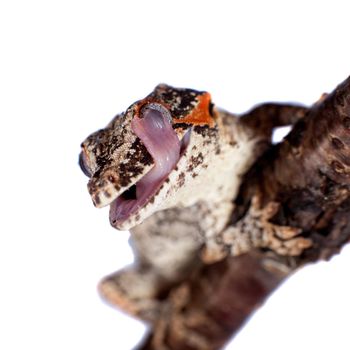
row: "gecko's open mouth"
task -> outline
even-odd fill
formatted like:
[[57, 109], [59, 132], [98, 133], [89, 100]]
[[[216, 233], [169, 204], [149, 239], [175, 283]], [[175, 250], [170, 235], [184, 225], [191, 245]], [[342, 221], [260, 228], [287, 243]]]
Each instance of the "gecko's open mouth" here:
[[156, 194], [167, 177], [176, 166], [179, 160], [189, 143], [190, 137], [190, 129], [186, 132], [181, 141], [179, 139], [171, 124], [168, 116], [160, 110], [155, 108], [148, 108], [143, 111], [142, 117], [135, 117], [132, 121], [132, 131], [139, 137], [154, 160], [154, 167], [138, 181], [126, 190], [110, 204], [110, 221], [114, 226], [123, 222], [139, 211], [139, 209], [145, 206]]

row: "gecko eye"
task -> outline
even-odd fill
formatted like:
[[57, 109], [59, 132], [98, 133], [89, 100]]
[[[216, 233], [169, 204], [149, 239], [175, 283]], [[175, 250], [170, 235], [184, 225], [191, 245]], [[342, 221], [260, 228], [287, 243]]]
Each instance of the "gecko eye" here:
[[140, 118], [150, 117], [156, 119], [162, 119], [162, 117], [165, 117], [170, 123], [171, 125], [172, 121], [172, 118], [170, 113], [163, 105], [156, 103], [150, 103], [143, 107], [140, 114]]
[[79, 165], [82, 171], [86, 176], [90, 178], [92, 176], [91, 172], [86, 163], [85, 156], [84, 157], [83, 152], [81, 152], [79, 156]]

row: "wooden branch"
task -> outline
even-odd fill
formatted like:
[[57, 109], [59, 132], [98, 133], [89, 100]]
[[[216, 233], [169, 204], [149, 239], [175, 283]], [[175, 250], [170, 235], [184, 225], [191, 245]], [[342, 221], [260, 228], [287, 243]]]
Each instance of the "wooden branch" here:
[[262, 206], [266, 208], [270, 202], [278, 203], [278, 209], [271, 221], [278, 225], [297, 227], [301, 232], [300, 236], [312, 240], [312, 247], [304, 252], [298, 259], [298, 265], [305, 262], [328, 258], [338, 251], [349, 238], [347, 209], [349, 205], [350, 161], [350, 77], [344, 82], [338, 86], [336, 90], [321, 102], [313, 106], [306, 117], [299, 121], [284, 142], [270, 149], [260, 160], [246, 176], [246, 180], [237, 199], [238, 205], [233, 222], [237, 221], [237, 213], [246, 211], [253, 198], [257, 196]]
[[[236, 332], [251, 314], [289, 274], [306, 263], [331, 258], [350, 238], [350, 77], [331, 94], [314, 105], [303, 119], [299, 120], [284, 142], [270, 148], [246, 175], [239, 195], [236, 201], [236, 207], [230, 224], [237, 228], [242, 236], [250, 233], [243, 230], [242, 222], [248, 223], [251, 228], [260, 228], [256, 235], [262, 241], [246, 253], [238, 256], [229, 256], [221, 262], [208, 266], [204, 266], [189, 279], [172, 291], [152, 332], [140, 349], [147, 350], [211, 350], [220, 349]], [[246, 115], [247, 122], [252, 123], [253, 117]]]
[[230, 257], [218, 263], [206, 266], [189, 281], [185, 282], [171, 294], [170, 301], [148, 340], [140, 349], [147, 350], [161, 350], [170, 349], [174, 350], [215, 349], [220, 349], [242, 325], [251, 314], [266, 298], [286, 276], [286, 271], [277, 264], [269, 257], [257, 250], [237, 257]]

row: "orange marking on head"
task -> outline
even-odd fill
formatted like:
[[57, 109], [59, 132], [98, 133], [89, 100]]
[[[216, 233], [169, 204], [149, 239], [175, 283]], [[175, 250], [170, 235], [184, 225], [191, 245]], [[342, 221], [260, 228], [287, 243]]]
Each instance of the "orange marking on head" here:
[[203, 93], [205, 94], [198, 96], [199, 102], [196, 108], [187, 116], [183, 118], [174, 118], [173, 121], [175, 123], [186, 123], [196, 125], [209, 125], [210, 127], [214, 127], [215, 123], [215, 122], [213, 118], [210, 114], [209, 109], [210, 105], [211, 97], [209, 93]]

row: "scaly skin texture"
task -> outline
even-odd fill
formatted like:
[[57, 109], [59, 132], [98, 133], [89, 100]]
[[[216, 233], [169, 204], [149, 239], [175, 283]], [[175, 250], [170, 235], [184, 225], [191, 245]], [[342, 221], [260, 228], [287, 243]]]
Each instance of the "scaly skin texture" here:
[[[130, 241], [135, 255], [135, 264], [104, 278], [100, 285], [101, 294], [112, 304], [131, 314], [155, 324], [172, 325], [164, 321], [168, 312], [173, 309], [173, 296], [179, 293], [177, 287], [184, 291], [192, 277], [202, 273], [208, 264], [214, 267], [233, 256], [263, 248], [284, 256], [300, 256], [311, 244], [307, 237], [298, 238], [299, 230], [288, 223], [277, 227], [268, 221], [277, 213], [278, 205], [271, 202], [267, 208], [262, 208], [258, 199], [252, 199], [250, 208], [244, 203], [234, 203], [244, 175], [260, 156], [271, 148], [271, 135], [274, 127], [292, 124], [303, 118], [308, 111], [306, 107], [271, 103], [259, 106], [239, 118], [214, 106], [208, 93], [187, 89], [178, 89], [165, 85], [159, 85], [148, 97], [133, 104], [123, 113], [115, 117], [107, 127], [92, 134], [83, 143], [80, 164], [84, 172], [90, 177], [88, 188], [95, 206], [100, 207], [113, 203], [118, 196], [125, 196], [153, 167], [156, 161], [149, 153], [147, 148], [133, 130], [132, 121], [136, 118], [142, 118], [142, 109], [155, 107], [165, 111], [180, 141], [190, 133], [190, 137], [175, 167], [145, 204], [120, 223], [111, 219], [111, 224], [119, 229], [130, 229], [131, 235]], [[288, 268], [279, 269], [281, 264], [263, 264], [248, 258], [254, 271], [261, 266], [277, 266], [283, 276]], [[157, 325], [157, 349], [166, 348], [164, 334]], [[259, 230], [250, 225], [258, 218], [262, 218]], [[241, 211], [249, 214], [239, 220], [233, 218]], [[199, 336], [197, 349], [205, 349]], [[272, 285], [276, 286], [276, 278], [271, 276]], [[189, 338], [197, 339], [195, 334]]]
[[[228, 226], [228, 238], [223, 234], [231, 254], [235, 255], [238, 246], [242, 246], [244, 253], [236, 256], [229, 255], [223, 260], [209, 266], [204, 266], [172, 290], [152, 333], [140, 349], [145, 350], [211, 350], [220, 349], [237, 331], [251, 314], [272, 292], [286, 277], [307, 263], [329, 258], [339, 251], [350, 239], [350, 179], [350, 77], [330, 94], [310, 108], [306, 116], [296, 124], [292, 131], [282, 143], [272, 147], [259, 159], [245, 176]], [[259, 248], [253, 247], [251, 239], [261, 241]]]

